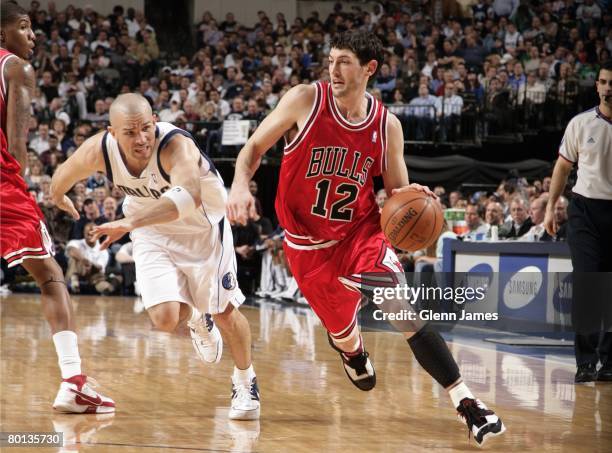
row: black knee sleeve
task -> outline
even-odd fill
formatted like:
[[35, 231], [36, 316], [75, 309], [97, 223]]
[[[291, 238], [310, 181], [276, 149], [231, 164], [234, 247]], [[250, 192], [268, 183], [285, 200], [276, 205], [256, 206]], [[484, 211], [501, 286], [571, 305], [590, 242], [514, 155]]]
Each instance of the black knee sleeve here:
[[410, 338], [407, 341], [421, 367], [429, 373], [439, 384], [445, 388], [457, 381], [460, 377], [458, 365], [452, 356], [444, 340], [438, 332], [432, 331], [426, 326]]

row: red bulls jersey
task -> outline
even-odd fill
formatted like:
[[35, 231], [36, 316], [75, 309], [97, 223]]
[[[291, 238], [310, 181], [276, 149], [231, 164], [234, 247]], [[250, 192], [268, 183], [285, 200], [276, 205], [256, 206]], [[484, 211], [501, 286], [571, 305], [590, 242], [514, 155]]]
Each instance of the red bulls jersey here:
[[285, 229], [287, 245], [300, 249], [316, 249], [330, 246], [343, 239], [364, 220], [379, 222], [379, 214], [373, 189], [373, 176], [379, 175], [386, 167], [386, 157], [387, 135], [386, 131], [387, 109], [367, 92], [368, 111], [364, 120], [359, 123], [350, 123], [343, 118], [332, 95], [331, 85], [327, 82], [316, 82], [316, 99], [307, 120], [298, 135], [285, 147], [276, 201], [276, 210], [280, 224]]
[[7, 119], [7, 108], [8, 88], [4, 75], [6, 62], [11, 58], [18, 58], [13, 54], [4, 48], [0, 48], [0, 134], [0, 168], [2, 172], [2, 177], [8, 177], [8, 175], [19, 175], [20, 169], [20, 165], [16, 159], [9, 153], [8, 148]]

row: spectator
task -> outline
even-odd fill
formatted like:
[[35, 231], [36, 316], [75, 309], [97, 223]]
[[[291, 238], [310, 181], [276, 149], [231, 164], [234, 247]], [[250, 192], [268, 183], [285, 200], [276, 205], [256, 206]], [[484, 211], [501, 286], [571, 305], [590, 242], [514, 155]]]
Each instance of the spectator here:
[[133, 295], [140, 296], [140, 290], [136, 279], [135, 264], [133, 256], [133, 242], [127, 242], [120, 247], [115, 256], [116, 262], [120, 265], [121, 269], [124, 290], [123, 295]]
[[543, 104], [546, 98], [546, 89], [543, 83], [537, 79], [535, 72], [530, 72], [527, 76], [526, 83], [519, 88], [517, 98], [517, 102], [520, 106], [526, 101], [533, 104]]
[[544, 240], [544, 238], [547, 234], [544, 225], [544, 220], [548, 199], [548, 195], [542, 195], [530, 203], [530, 207], [529, 214], [533, 224], [529, 231], [523, 236], [523, 239], [529, 241], [539, 241]]
[[105, 269], [109, 261], [109, 252], [106, 250], [100, 250], [100, 245], [97, 240], [93, 240], [91, 231], [95, 225], [94, 223], [87, 223], [84, 228], [84, 238], [82, 239], [69, 241], [66, 247], [66, 252], [68, 256], [68, 269], [66, 273], [66, 278], [73, 293], [77, 293], [81, 292], [81, 287], [87, 285], [92, 286], [97, 293], [107, 295], [113, 293], [118, 287], [118, 281], [115, 279], [110, 279], [105, 276]]
[[479, 209], [478, 205], [469, 202], [465, 209], [465, 221], [469, 230], [464, 235], [472, 240], [480, 240], [484, 238], [488, 230], [488, 226], [484, 223], [482, 218], [479, 213]]
[[104, 223], [105, 219], [101, 215], [97, 203], [91, 198], [86, 198], [83, 203], [81, 218], [74, 223], [70, 237], [70, 239], [83, 239], [85, 226], [90, 223], [93, 223], [97, 225]]
[[510, 210], [511, 220], [505, 223], [499, 230], [499, 237], [509, 239], [518, 238], [526, 234], [534, 224], [532, 220], [529, 216], [529, 204], [523, 197], [514, 197], [510, 203]]
[[380, 67], [380, 72], [376, 78], [374, 85], [375, 88], [380, 90], [382, 95], [383, 102], [389, 103], [392, 102], [392, 93], [396, 86], [396, 80], [395, 76], [391, 74], [390, 69], [388, 64], [384, 63]]
[[565, 241], [567, 239], [568, 215], [567, 211], [569, 202], [564, 196], [560, 196], [555, 204], [554, 209], [554, 216], [555, 224], [559, 227], [553, 239], [546, 232], [542, 239], [543, 240]]
[[513, 22], [509, 22], [506, 31], [504, 35], [504, 47], [505, 51], [511, 54], [516, 54], [518, 50], [522, 49], [523, 45], [523, 37], [516, 27]]
[[38, 126], [38, 130], [36, 135], [30, 142], [28, 148], [34, 150], [39, 156], [49, 149], [49, 123], [40, 123]]
[[179, 117], [184, 116], [184, 111], [180, 109], [179, 101], [173, 99], [170, 103], [170, 107], [162, 110], [159, 113], [159, 117], [160, 121], [168, 122], [173, 123], [177, 121]]
[[491, 227], [494, 226], [500, 227], [503, 223], [503, 207], [499, 202], [495, 201], [489, 201], [486, 206], [485, 217], [485, 222], [488, 226], [489, 233]]
[[94, 108], [94, 112], [90, 113], [86, 117], [86, 119], [91, 122], [92, 126], [96, 129], [101, 129], [105, 128], [108, 124], [109, 120], [109, 114], [106, 108], [106, 104], [103, 99], [99, 99], [95, 101]]
[[380, 189], [376, 194], [376, 202], [378, 206], [381, 211], [384, 206], [385, 202], [387, 201], [388, 197], [387, 193], [385, 189]]
[[509, 78], [509, 86], [513, 93], [518, 93], [525, 84], [526, 82], [526, 78], [523, 69], [522, 63], [517, 61], [514, 65], [512, 74]]
[[444, 89], [444, 97], [439, 100], [442, 107], [441, 116], [441, 136], [442, 140], [455, 141], [458, 135], [459, 122], [463, 107], [463, 99], [455, 94], [455, 90], [453, 85], [447, 84]]
[[428, 140], [433, 138], [433, 131], [435, 118], [441, 114], [442, 107], [439, 99], [434, 96], [429, 94], [428, 87], [424, 84], [419, 85], [419, 97], [412, 99], [409, 104], [408, 112], [409, 130], [414, 130], [414, 136], [416, 140]]

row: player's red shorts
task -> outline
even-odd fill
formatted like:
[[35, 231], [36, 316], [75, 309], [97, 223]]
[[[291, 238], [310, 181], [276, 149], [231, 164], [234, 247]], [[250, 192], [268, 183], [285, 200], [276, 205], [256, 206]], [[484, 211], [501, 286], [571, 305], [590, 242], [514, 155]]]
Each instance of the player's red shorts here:
[[284, 248], [291, 271], [302, 293], [327, 330], [335, 337], [339, 337], [350, 332], [356, 323], [357, 315], [361, 300], [361, 293], [358, 288], [363, 284], [361, 273], [389, 273], [404, 272], [395, 253], [385, 237], [378, 223], [368, 220], [356, 230], [355, 234], [329, 246], [325, 243], [321, 244], [319, 249], [311, 249], [312, 244], [286, 232]]
[[18, 175], [9, 175], [2, 173], [0, 184], [0, 254], [8, 263], [9, 267], [17, 265], [26, 259], [43, 259], [52, 256], [53, 244], [43, 221], [43, 216], [35, 201], [27, 191], [24, 183]]

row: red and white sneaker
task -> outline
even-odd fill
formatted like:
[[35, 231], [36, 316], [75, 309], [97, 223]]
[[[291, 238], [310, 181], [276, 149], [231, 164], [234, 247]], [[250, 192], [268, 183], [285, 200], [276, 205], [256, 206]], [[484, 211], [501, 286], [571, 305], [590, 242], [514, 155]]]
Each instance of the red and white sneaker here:
[[95, 380], [84, 375], [77, 375], [63, 380], [53, 405], [54, 409], [60, 412], [67, 413], [95, 413], [99, 414], [115, 412], [115, 401], [98, 393], [93, 388], [98, 386]]

